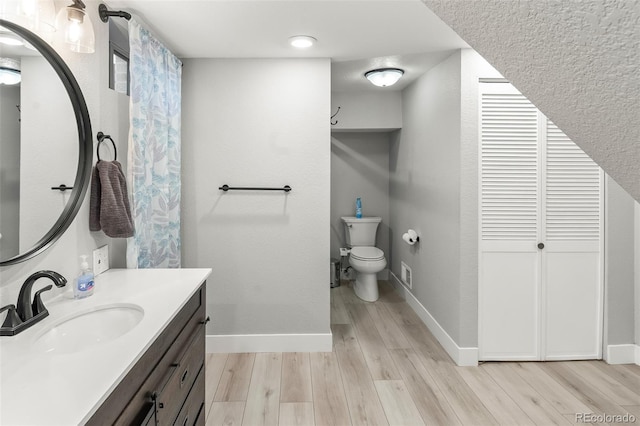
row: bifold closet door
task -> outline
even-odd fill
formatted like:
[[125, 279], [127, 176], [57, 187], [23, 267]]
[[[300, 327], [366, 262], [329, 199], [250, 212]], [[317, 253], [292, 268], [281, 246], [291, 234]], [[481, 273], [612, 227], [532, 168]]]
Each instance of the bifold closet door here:
[[603, 172], [599, 166], [550, 121], [540, 114], [544, 128], [542, 142], [546, 149], [543, 171], [543, 195], [544, 205], [542, 222], [545, 248], [541, 250], [543, 275], [541, 283], [542, 291], [541, 315], [544, 322], [542, 356], [543, 360], [584, 359], [597, 359], [602, 357], [601, 345], [603, 309], [603, 272], [602, 245], [603, 223], [601, 219], [603, 208], [602, 186]]
[[539, 355], [539, 316], [538, 309], [539, 305], [540, 257], [536, 246], [539, 238], [540, 209], [539, 205], [540, 193], [539, 177], [540, 155], [538, 136], [538, 111], [527, 99], [508, 84], [483, 84], [481, 106], [481, 215], [479, 310], [479, 341], [480, 359], [503, 360], [536, 360]]
[[601, 211], [601, 187], [602, 173], [599, 167], [513, 87], [505, 83], [481, 84], [481, 199], [479, 311], [479, 360], [535, 360], [600, 358], [602, 306]]

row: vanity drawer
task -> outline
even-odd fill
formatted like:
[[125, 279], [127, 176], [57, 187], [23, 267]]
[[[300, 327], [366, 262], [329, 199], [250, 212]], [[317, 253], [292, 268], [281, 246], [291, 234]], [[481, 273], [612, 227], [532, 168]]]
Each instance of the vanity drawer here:
[[202, 368], [198, 373], [194, 384], [190, 391], [189, 397], [181, 409], [176, 419], [173, 424], [178, 426], [205, 425], [205, 419], [203, 414], [204, 408], [205, 379], [204, 368]]
[[157, 418], [159, 424], [169, 424], [176, 416], [198, 376], [198, 375], [204, 364], [205, 344], [205, 331], [198, 327], [190, 337], [185, 349], [171, 364], [171, 371], [169, 376], [162, 388], [158, 393], [157, 400]]

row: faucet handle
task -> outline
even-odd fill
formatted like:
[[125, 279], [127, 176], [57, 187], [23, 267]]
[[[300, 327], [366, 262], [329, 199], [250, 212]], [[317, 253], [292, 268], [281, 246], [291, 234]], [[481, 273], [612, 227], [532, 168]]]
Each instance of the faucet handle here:
[[1, 327], [2, 328], [7, 328], [12, 329], [18, 325], [22, 322], [16, 311], [16, 306], [12, 304], [0, 308], [0, 314], [6, 310], [8, 311], [5, 319]]
[[41, 293], [51, 290], [54, 287], [51, 285], [47, 285], [49, 286], [44, 287], [36, 292], [34, 296], [34, 299], [32, 305], [32, 311], [34, 316], [35, 316], [45, 311], [46, 311], [46, 309], [41, 299]]

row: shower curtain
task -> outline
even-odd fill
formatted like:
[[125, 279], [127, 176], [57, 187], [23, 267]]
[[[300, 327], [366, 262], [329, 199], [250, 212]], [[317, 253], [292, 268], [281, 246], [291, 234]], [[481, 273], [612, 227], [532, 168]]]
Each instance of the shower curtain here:
[[127, 241], [127, 267], [132, 268], [179, 268], [181, 264], [180, 218], [181, 166], [181, 82], [182, 62], [132, 18], [129, 22], [130, 52], [130, 118], [128, 167], [132, 201], [131, 205], [135, 229], [134, 236]]

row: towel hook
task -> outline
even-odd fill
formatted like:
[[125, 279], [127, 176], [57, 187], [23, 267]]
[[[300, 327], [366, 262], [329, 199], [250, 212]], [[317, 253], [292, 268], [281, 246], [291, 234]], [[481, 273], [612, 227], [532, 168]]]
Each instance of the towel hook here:
[[114, 161], [118, 160], [117, 159], [117, 150], [116, 145], [114, 141], [111, 137], [110, 135], [106, 135], [102, 132], [101, 131], [97, 133], [97, 135], [98, 145], [96, 150], [98, 161], [101, 161], [100, 156], [100, 146], [104, 141], [105, 139], [109, 139], [112, 143], [114, 151]]

